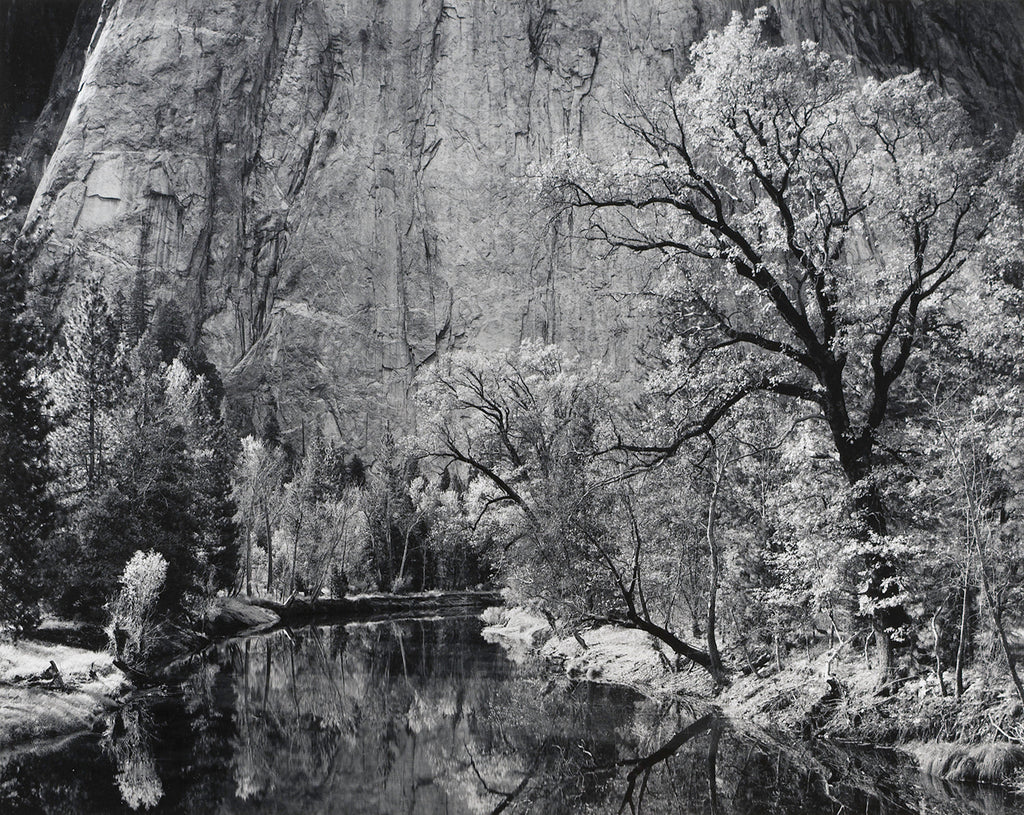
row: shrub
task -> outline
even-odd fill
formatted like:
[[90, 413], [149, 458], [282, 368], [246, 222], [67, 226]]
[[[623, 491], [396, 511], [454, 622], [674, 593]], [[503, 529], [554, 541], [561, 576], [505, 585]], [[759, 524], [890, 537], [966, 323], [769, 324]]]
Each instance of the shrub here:
[[121, 590], [112, 607], [111, 624], [115, 653], [118, 658], [133, 659], [144, 654], [154, 624], [153, 612], [167, 576], [167, 562], [161, 554], [152, 551], [145, 553], [137, 550], [126, 565], [120, 579]]

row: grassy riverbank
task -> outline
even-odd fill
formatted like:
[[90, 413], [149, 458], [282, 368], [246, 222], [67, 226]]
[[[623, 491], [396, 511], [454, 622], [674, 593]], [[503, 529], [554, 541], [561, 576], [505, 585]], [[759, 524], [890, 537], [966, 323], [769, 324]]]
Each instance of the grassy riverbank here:
[[915, 758], [922, 771], [940, 778], [1006, 784], [1024, 790], [1024, 717], [1009, 680], [977, 668], [967, 673], [963, 696], [943, 695], [933, 674], [904, 678], [879, 695], [876, 690], [876, 674], [860, 654], [830, 652], [824, 646], [788, 657], [779, 671], [772, 666], [734, 676], [730, 684], [715, 695], [707, 673], [689, 664], [678, 666], [670, 651], [644, 632], [602, 626], [567, 636], [554, 630], [547, 621], [522, 609], [487, 609], [485, 636], [501, 643], [513, 658], [537, 656], [561, 663], [569, 677], [625, 685], [653, 697], [681, 695], [700, 698], [729, 717], [788, 738], [826, 740], [841, 744], [895, 748]]
[[[6, 750], [28, 742], [52, 738], [91, 729], [104, 712], [116, 706], [116, 700], [127, 690], [127, 684], [108, 653], [22, 639], [16, 643], [0, 643], [0, 750]], [[57, 667], [59, 677], [54, 675], [51, 663]]]

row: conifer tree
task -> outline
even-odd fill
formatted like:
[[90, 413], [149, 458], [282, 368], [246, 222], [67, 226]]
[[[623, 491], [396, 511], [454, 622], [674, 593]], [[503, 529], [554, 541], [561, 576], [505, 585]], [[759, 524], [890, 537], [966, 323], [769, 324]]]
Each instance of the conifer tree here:
[[233, 503], [230, 497], [229, 473], [234, 455], [220, 417], [221, 382], [215, 377], [212, 388], [205, 372], [213, 369], [200, 350], [190, 347], [184, 314], [172, 300], [157, 301], [150, 319], [144, 281], [139, 277], [128, 299], [121, 297], [111, 306], [98, 280], [87, 280], [71, 307], [50, 362], [49, 377], [55, 426], [51, 447], [57, 470], [57, 490], [68, 508], [68, 522], [47, 558], [54, 585], [53, 606], [61, 612], [93, 617], [116, 590], [118, 577], [132, 552], [149, 547], [167, 558], [169, 570], [160, 608], [170, 612], [187, 611], [193, 596], [228, 584], [237, 570]]
[[211, 587], [227, 587], [234, 581], [238, 569], [236, 538], [237, 530], [234, 520], [236, 509], [231, 497], [230, 475], [233, 464], [233, 451], [219, 415], [214, 412], [221, 404], [209, 396], [209, 386], [204, 376], [190, 369], [180, 355], [169, 367], [165, 376], [166, 424], [182, 428], [191, 463], [188, 481], [192, 503], [190, 511], [198, 522], [197, 558], [204, 572], [203, 581]]
[[34, 373], [41, 349], [41, 331], [26, 309], [26, 247], [8, 236], [0, 246], [0, 624], [12, 625], [17, 629], [30, 626], [36, 619], [36, 606], [44, 591], [38, 564], [43, 543], [54, 525], [54, 507], [48, 492], [47, 435], [49, 427], [43, 408], [44, 396]]
[[98, 488], [109, 457], [108, 453], [112, 442], [111, 411], [117, 405], [125, 384], [125, 353], [120, 341], [120, 332], [110, 310], [99, 279], [91, 278], [85, 282], [62, 327], [49, 383], [56, 429], [52, 445], [55, 461], [71, 493]]

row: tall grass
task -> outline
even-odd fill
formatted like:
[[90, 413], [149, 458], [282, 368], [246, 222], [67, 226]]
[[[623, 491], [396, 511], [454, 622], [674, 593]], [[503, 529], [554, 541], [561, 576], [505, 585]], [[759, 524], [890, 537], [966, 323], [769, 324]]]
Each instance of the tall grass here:
[[938, 742], [918, 745], [913, 750], [922, 772], [948, 780], [978, 782], [996, 784], [1007, 784], [1024, 770], [1024, 746], [1008, 743], [990, 743], [971, 745]]

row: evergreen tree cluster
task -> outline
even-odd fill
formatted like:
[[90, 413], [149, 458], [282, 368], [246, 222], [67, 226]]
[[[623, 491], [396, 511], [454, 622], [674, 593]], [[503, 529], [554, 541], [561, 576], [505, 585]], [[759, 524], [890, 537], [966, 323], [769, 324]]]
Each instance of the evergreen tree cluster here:
[[167, 611], [187, 611], [196, 597], [229, 585], [236, 572], [234, 508], [230, 498], [230, 468], [235, 455], [219, 414], [223, 388], [213, 367], [191, 341], [184, 316], [174, 300], [158, 300], [151, 308], [145, 283], [140, 274], [128, 297], [109, 301], [98, 279], [84, 281], [58, 333], [46, 370], [53, 425], [50, 446], [55, 475], [54, 490], [62, 510], [62, 524], [46, 559], [51, 604], [59, 613], [89, 618], [101, 617], [104, 604], [114, 594], [122, 568], [136, 550], [151, 550], [163, 555], [170, 565], [160, 607]]
[[[19, 629], [31, 626], [38, 617], [38, 602], [46, 590], [37, 565], [54, 524], [54, 505], [48, 489], [50, 475], [46, 442], [49, 423], [44, 407], [44, 392], [35, 372], [42, 349], [42, 330], [26, 307], [28, 245], [9, 235], [0, 240], [0, 621]], [[10, 165], [4, 165], [4, 175], [9, 177], [13, 171]], [[10, 214], [9, 205], [2, 213]]]

